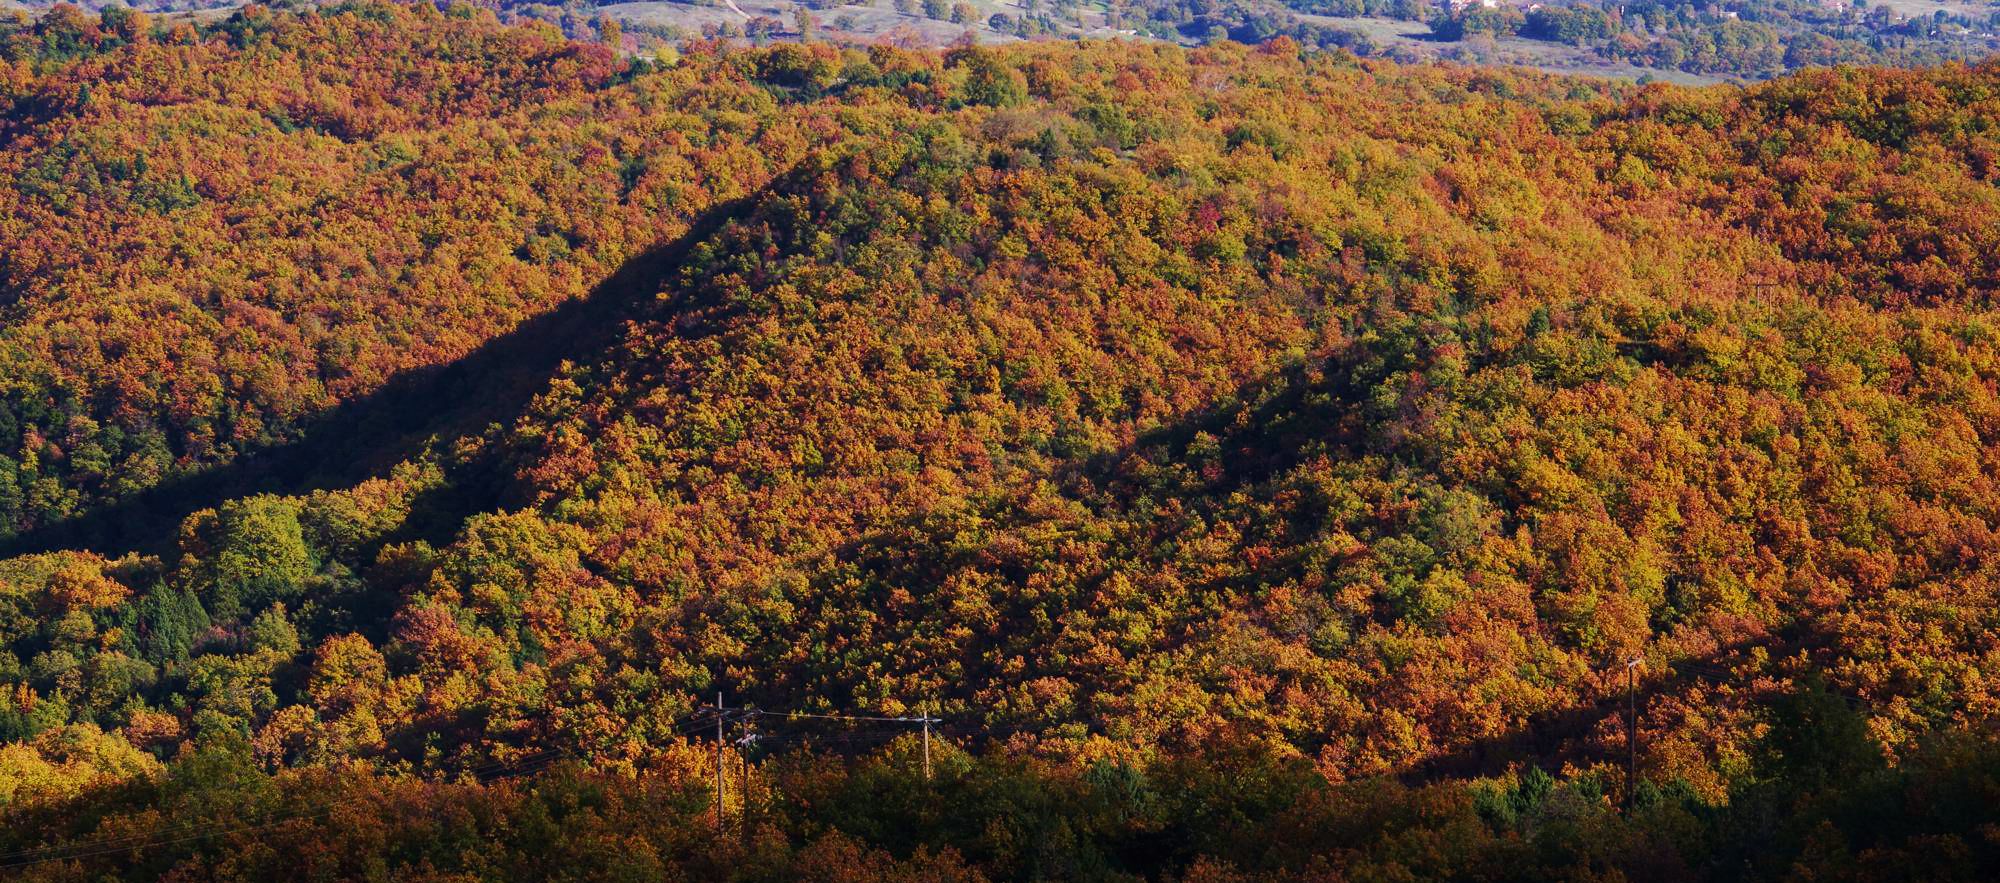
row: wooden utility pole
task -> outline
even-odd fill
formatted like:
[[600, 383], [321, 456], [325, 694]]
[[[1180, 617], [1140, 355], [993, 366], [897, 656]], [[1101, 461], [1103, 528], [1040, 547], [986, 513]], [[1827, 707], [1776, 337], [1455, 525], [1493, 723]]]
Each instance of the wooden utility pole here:
[[716, 702], [716, 721], [717, 729], [715, 753], [716, 795], [715, 801], [716, 829], [719, 836], [724, 831], [724, 802], [725, 788], [723, 767], [724, 715], [723, 693], [718, 691]]
[[1640, 658], [1634, 657], [1626, 663], [1628, 701], [1627, 718], [1627, 734], [1628, 752], [1625, 789], [1625, 802], [1628, 807], [1632, 805], [1636, 795], [1637, 776], [1636, 771], [1638, 752], [1638, 718], [1636, 684], [1636, 672], [1641, 662]]
[[739, 740], [743, 768], [741, 782], [741, 801], [739, 809], [740, 833], [743, 842], [746, 846], [750, 845], [752, 834], [751, 814], [752, 808], [751, 781], [752, 768], [749, 756], [749, 749], [756, 739], [750, 722], [746, 719], [742, 726], [743, 735]]
[[932, 779], [931, 752], [931, 725], [932, 719], [929, 715], [927, 705], [922, 707], [921, 712], [923, 728], [923, 767], [924, 777], [927, 782]]

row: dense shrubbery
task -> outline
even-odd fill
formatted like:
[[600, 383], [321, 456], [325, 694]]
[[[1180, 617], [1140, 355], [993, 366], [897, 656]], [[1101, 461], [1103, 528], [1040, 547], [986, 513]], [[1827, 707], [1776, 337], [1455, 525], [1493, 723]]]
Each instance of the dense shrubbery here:
[[[1993, 434], [2000, 431], [1994, 68], [1819, 72], [1747, 90], [1630, 89], [1514, 73], [1378, 65], [1276, 42], [1195, 50], [1112, 44], [921, 51], [699, 47], [660, 70], [479, 17], [362, 2], [295, 17], [253, 9], [201, 32], [56, 16], [6, 40], [0, 160], [21, 183], [0, 193], [2, 507], [24, 546], [142, 492], [200, 472], [252, 490], [171, 510], [179, 532], [0, 561], [0, 809], [11, 850], [120, 835], [163, 840], [180, 822], [291, 813], [258, 836], [318, 842], [330, 874], [537, 876], [610, 858], [779, 876], [830, 862], [869, 874], [1294, 873], [1635, 876], [1854, 871], [1918, 860], [1990, 865], [1991, 749], [1970, 736], [1996, 723]], [[855, 763], [774, 753], [759, 767], [769, 836], [738, 853], [710, 838], [689, 713], [715, 691], [769, 708], [942, 712], [949, 800], [921, 790], [902, 747]], [[90, 859], [149, 876], [259, 875], [295, 854], [222, 836]], [[1624, 793], [1622, 693], [1628, 659], [1643, 660], [1641, 790]], [[385, 465], [364, 482], [264, 470], [273, 446]], [[1859, 807], [1957, 782], [1904, 827], [1872, 826]], [[560, 754], [575, 766], [518, 784], [471, 783]], [[329, 792], [355, 796], [335, 818], [300, 813]]]
[[[1104, 760], [1080, 766], [938, 748], [927, 781], [914, 738], [856, 757], [796, 752], [730, 771], [720, 831], [708, 772], [684, 757], [626, 774], [599, 773], [573, 761], [544, 758], [486, 769], [458, 782], [430, 782], [353, 770], [299, 769], [268, 773], [226, 742], [184, 753], [164, 766], [87, 727], [50, 731], [26, 751], [0, 748], [0, 772], [18, 784], [0, 840], [4, 866], [24, 880], [143, 879], [651, 880], [658, 879], [794, 880], [1177, 879], [1206, 881], [1360, 879], [1570, 880], [1795, 879], [1982, 880], [2000, 861], [1988, 824], [2000, 792], [2000, 754], [1991, 745], [1939, 744], [1887, 765], [1860, 739], [1853, 713], [1829, 694], [1801, 694], [1782, 706], [1755, 779], [1716, 807], [1680, 783], [1643, 787], [1624, 810], [1612, 808], [1598, 777], [1554, 777], [1538, 769], [1478, 781], [1404, 785], [1386, 779], [1333, 784], [1305, 762], [1256, 749], [1220, 750], [1139, 764]], [[99, 778], [80, 794], [44, 790], [81, 769]]]

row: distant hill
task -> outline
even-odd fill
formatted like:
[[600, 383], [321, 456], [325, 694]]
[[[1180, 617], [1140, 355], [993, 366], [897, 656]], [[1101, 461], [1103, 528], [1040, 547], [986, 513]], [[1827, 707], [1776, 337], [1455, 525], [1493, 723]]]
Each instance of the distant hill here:
[[[1306, 46], [1404, 62], [1443, 61], [1490, 66], [1521, 66], [1557, 73], [1688, 84], [1757, 81], [1808, 67], [1844, 65], [1920, 66], [1977, 61], [2000, 51], [2000, 6], [1981, 0], [1730, 0], [1724, 3], [1668, 3], [1603, 0], [1545, 3], [1528, 0], [1221, 0], [1214, 2], [1155, 0], [1106, 5], [1063, 0], [655, 0], [638, 2], [552, 4], [509, 0], [486, 5], [508, 22], [545, 21], [576, 39], [604, 40], [599, 22], [616, 21], [619, 48], [649, 57], [695, 41], [718, 39], [747, 45], [814, 40], [943, 48], [968, 39], [990, 45], [1018, 40], [1125, 39], [1193, 46], [1228, 40], [1254, 44], [1284, 35]], [[242, 4], [237, 0], [162, 0], [141, 5], [150, 11], [194, 20], [216, 20]], [[43, 0], [0, 0], [45, 10], [57, 5]], [[275, 7], [307, 9], [309, 3], [284, 0]], [[87, 0], [85, 9], [124, 5]]]

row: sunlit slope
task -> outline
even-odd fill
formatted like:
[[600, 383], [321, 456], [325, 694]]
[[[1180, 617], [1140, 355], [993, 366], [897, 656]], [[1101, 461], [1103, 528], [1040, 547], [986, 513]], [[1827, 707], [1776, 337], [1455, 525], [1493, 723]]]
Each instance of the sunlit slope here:
[[74, 725], [159, 756], [232, 738], [270, 767], [342, 762], [435, 774], [556, 748], [619, 770], [678, 758], [693, 700], [719, 692], [772, 707], [940, 711], [968, 744], [1043, 758], [1158, 760], [1231, 745], [1297, 758], [1326, 778], [1494, 773], [1517, 761], [1608, 771], [1622, 760], [1627, 662], [1640, 660], [1646, 775], [1719, 801], [1740, 781], [1776, 699], [1811, 681], [1866, 708], [1866, 738], [1892, 748], [1992, 723], [1995, 375], [1994, 70], [1813, 73], [1748, 90], [1626, 89], [1519, 73], [1366, 64], [1289, 46], [1042, 45], [930, 53], [817, 45], [693, 52], [665, 70], [488, 20], [361, 4], [296, 17], [255, 12], [203, 32], [55, 16], [7, 39], [0, 154], [16, 185], [0, 192], [0, 514], [34, 554], [1, 564], [0, 736], [22, 744]]

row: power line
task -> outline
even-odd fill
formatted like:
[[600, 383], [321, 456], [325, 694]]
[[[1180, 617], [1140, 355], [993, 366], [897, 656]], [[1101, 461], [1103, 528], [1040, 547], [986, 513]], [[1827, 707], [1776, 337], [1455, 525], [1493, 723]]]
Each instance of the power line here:
[[902, 736], [909, 735], [908, 731], [876, 731], [871, 733], [829, 734], [808, 734], [800, 733], [763, 736], [758, 739], [759, 744], [820, 744], [824, 743], [854, 746], [874, 744], [889, 741]]
[[793, 711], [779, 712], [768, 712], [758, 711], [757, 714], [769, 716], [780, 716], [792, 718], [841, 720], [910, 723], [922, 723], [928, 721], [936, 721], [926, 715], [913, 716], [849, 715]]

